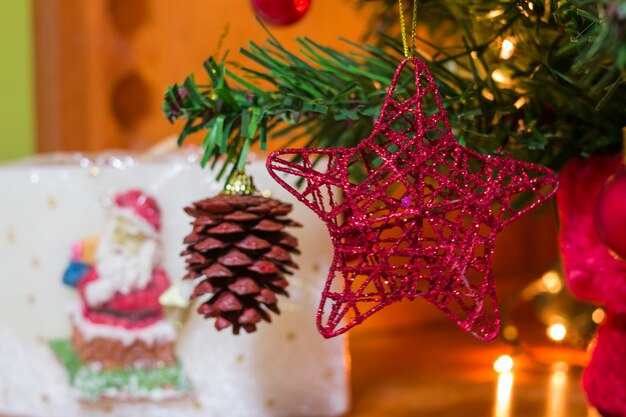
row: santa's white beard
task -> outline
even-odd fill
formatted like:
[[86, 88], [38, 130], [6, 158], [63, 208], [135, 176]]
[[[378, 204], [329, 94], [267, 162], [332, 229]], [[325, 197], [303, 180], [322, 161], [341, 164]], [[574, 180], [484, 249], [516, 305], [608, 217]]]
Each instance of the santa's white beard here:
[[104, 236], [98, 247], [96, 254], [96, 268], [98, 279], [88, 284], [85, 289], [86, 303], [91, 307], [96, 307], [112, 299], [116, 293], [127, 294], [133, 291], [145, 288], [150, 282], [154, 266], [158, 260], [157, 245], [154, 240], [147, 240], [141, 246], [137, 254], [130, 253], [124, 246], [114, 243], [110, 235]]

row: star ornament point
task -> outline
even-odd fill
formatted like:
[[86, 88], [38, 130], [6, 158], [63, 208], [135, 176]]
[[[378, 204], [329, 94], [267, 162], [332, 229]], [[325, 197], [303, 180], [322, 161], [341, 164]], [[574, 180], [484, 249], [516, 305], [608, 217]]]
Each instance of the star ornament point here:
[[[271, 176], [317, 214], [326, 223], [333, 243], [334, 255], [318, 312], [317, 323], [320, 333], [327, 338], [342, 334], [385, 307], [402, 300], [422, 298], [433, 304], [466, 331], [483, 340], [493, 340], [499, 332], [500, 322], [491, 262], [497, 233], [514, 220], [552, 197], [558, 185], [557, 176], [547, 168], [506, 157], [482, 155], [461, 146], [454, 138], [434, 80], [423, 61], [416, 57], [403, 61], [398, 68], [371, 135], [352, 148], [314, 149], [285, 149], [272, 153], [266, 162]], [[519, 207], [515, 203], [516, 197], [527, 193], [536, 195], [532, 203]], [[414, 78], [413, 89], [408, 88], [400, 74], [410, 67]], [[297, 190], [284, 179], [290, 175], [302, 178], [305, 184]]]

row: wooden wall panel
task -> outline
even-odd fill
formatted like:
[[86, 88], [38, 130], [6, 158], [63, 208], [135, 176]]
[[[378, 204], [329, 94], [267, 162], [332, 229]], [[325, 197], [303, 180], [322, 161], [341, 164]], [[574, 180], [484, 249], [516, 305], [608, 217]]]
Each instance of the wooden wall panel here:
[[[99, 150], [107, 148], [144, 148], [177, 131], [179, 127], [170, 125], [162, 115], [160, 104], [166, 85], [181, 80], [192, 70], [201, 73], [201, 62], [215, 51], [226, 24], [231, 27], [223, 49], [232, 51], [234, 59], [239, 59], [237, 51], [250, 40], [261, 42], [267, 37], [255, 20], [248, 0], [186, 0], [182, 2], [163, 0], [34, 0], [35, 9], [37, 78], [38, 147], [40, 151], [71, 150]], [[273, 29], [275, 35], [290, 46], [296, 36], [308, 36], [327, 44], [340, 45], [339, 37], [359, 39], [366, 17], [355, 12], [348, 1], [315, 0], [307, 17], [292, 27]]]

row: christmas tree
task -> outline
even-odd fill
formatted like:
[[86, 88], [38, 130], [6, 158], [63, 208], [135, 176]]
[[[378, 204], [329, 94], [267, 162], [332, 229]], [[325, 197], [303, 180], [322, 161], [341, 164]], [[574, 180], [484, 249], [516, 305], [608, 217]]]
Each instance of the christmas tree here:
[[[462, 144], [483, 153], [505, 152], [518, 159], [537, 162], [558, 170], [571, 157], [617, 152], [621, 147], [620, 130], [626, 119], [626, 42], [626, 2], [619, 0], [587, 1], [492, 0], [488, 1], [420, 1], [418, 9], [416, 53], [426, 62], [436, 79], [457, 140]], [[301, 140], [305, 147], [327, 148], [355, 145], [370, 133], [388, 83], [404, 53], [399, 33], [397, 1], [392, 0], [357, 3], [374, 3], [369, 37], [364, 44], [352, 44], [352, 50], [345, 53], [317, 44], [314, 39], [299, 38], [299, 51], [288, 51], [268, 32], [268, 41], [261, 45], [253, 41], [240, 51], [248, 60], [241, 64], [230, 62], [227, 55], [211, 57], [205, 62], [208, 84], [198, 84], [193, 75], [168, 89], [163, 107], [168, 118], [187, 120], [179, 139], [180, 144], [192, 133], [205, 130], [203, 164], [226, 156], [224, 171], [242, 167], [251, 148], [258, 145], [264, 150], [269, 139], [289, 137], [289, 144]], [[432, 39], [446, 39], [443, 45]]]
[[[288, 50], [267, 30], [268, 40], [262, 44], [252, 41], [240, 51], [246, 60], [234, 63], [227, 54], [209, 57], [204, 64], [207, 83], [196, 81], [194, 74], [167, 89], [163, 106], [170, 121], [185, 120], [178, 144], [197, 132], [203, 132], [201, 165], [219, 166], [219, 176], [243, 170], [250, 150], [267, 150], [269, 141], [297, 150], [271, 155], [267, 166], [274, 178], [326, 221], [336, 249], [317, 323], [326, 337], [343, 332], [321, 322], [325, 299], [333, 299], [331, 318], [339, 328], [347, 311], [351, 312], [348, 329], [381, 308], [400, 299], [422, 297], [436, 305], [466, 330], [484, 339], [494, 338], [498, 330], [497, 307], [494, 320], [482, 309], [493, 293], [489, 264], [495, 235], [509, 220], [500, 214], [516, 217], [523, 200], [509, 197], [527, 188], [544, 200], [552, 194], [538, 190], [557, 181], [537, 182], [535, 165], [513, 165], [513, 159], [563, 171], [568, 184], [582, 183], [586, 178], [575, 176], [589, 167], [570, 168], [582, 158], [609, 158], [600, 165], [616, 170], [615, 157], [622, 149], [621, 131], [626, 120], [626, 0], [547, 0], [429, 1], [359, 0], [353, 3], [372, 12], [365, 41], [351, 43], [346, 53], [304, 37], [298, 39], [298, 50]], [[578, 286], [571, 272], [582, 251], [603, 253], [593, 261], [611, 263], [611, 271], [619, 271], [623, 263], [610, 257], [593, 228], [593, 197], [611, 173], [598, 170], [586, 204], [563, 203], [561, 215], [568, 222], [560, 242], [571, 261], [564, 269], [578, 298], [608, 305], [608, 324], [600, 329], [597, 351], [584, 381], [591, 402], [605, 415], [624, 415], [626, 392], [621, 366], [617, 366], [626, 333], [623, 318], [626, 302], [619, 287], [597, 292]], [[386, 250], [401, 248], [398, 237], [381, 236], [395, 227], [396, 214], [408, 226], [397, 232], [415, 244], [414, 252], [407, 249], [395, 260], [406, 268], [395, 269]], [[431, 156], [418, 163], [415, 148], [435, 145], [450, 138], [459, 143], [442, 148], [443, 157]], [[323, 206], [322, 188], [341, 187], [347, 203], [331, 201], [330, 208]], [[283, 182], [276, 172], [301, 175], [302, 193]], [[418, 68], [423, 61], [430, 71], [396, 72], [397, 64], [407, 58]], [[429, 99], [419, 86], [433, 74], [439, 92]], [[366, 187], [350, 189], [377, 175], [400, 185], [399, 190], [387, 191], [388, 182], [374, 181]], [[344, 293], [330, 291], [333, 276], [343, 277]], [[459, 203], [446, 214], [435, 213], [440, 202]], [[409, 123], [409, 128], [388, 129], [397, 118]], [[341, 159], [348, 160], [348, 179], [340, 176]], [[357, 301], [380, 303], [368, 310], [358, 308]], [[560, 199], [575, 201], [569, 184]], [[471, 201], [467, 194], [488, 195], [483, 202]], [[386, 261], [389, 267], [378, 282], [374, 278]], [[361, 151], [359, 164], [345, 149]], [[606, 401], [606, 391], [613, 389], [617, 400]], [[474, 259], [467, 265], [459, 263], [464, 254]], [[428, 241], [426, 223], [437, 239]], [[413, 25], [405, 22], [405, 16], [418, 16]], [[438, 220], [453, 229], [446, 235]], [[508, 168], [513, 167], [504, 177], [489, 183]], [[466, 300], [451, 307], [455, 295]], [[492, 202], [500, 204], [495, 221]], [[470, 273], [478, 274], [486, 281], [478, 283]], [[517, 180], [514, 193], [504, 190]], [[472, 251], [478, 246], [485, 251], [481, 256]], [[458, 156], [469, 148], [469, 159]], [[404, 165], [415, 170], [398, 173]], [[361, 201], [354, 190], [366, 192]], [[362, 150], [364, 144], [380, 153]], [[481, 236], [484, 227], [494, 232]], [[291, 162], [279, 157], [290, 153]], [[388, 108], [397, 112], [389, 119]], [[471, 180], [471, 173], [484, 182]]]

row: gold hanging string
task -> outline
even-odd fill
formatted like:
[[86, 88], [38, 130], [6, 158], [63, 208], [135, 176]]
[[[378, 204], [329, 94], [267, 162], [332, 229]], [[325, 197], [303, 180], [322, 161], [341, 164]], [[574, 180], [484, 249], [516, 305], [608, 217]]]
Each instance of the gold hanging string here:
[[408, 35], [406, 29], [402, 0], [398, 0], [399, 2], [399, 13], [401, 29], [402, 38], [404, 50], [405, 57], [409, 58], [413, 57], [413, 53], [414, 49], [416, 28], [417, 16], [417, 6], [418, 0], [413, 0], [413, 5], [411, 25], [411, 30], [410, 43], [409, 45]]

